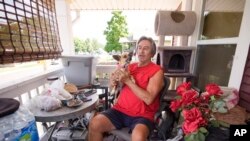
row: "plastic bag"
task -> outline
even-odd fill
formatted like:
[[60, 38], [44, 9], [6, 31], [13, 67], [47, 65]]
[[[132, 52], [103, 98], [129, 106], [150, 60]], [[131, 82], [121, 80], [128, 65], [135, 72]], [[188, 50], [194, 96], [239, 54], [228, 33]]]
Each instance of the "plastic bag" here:
[[34, 105], [39, 108], [46, 111], [50, 111], [55, 110], [61, 107], [62, 105], [61, 100], [68, 100], [73, 98], [73, 96], [64, 89], [64, 83], [60, 80], [56, 80], [51, 83], [51, 85], [46, 85], [44, 90], [43, 90], [41, 94], [33, 98], [32, 101], [33, 105]]
[[237, 89], [229, 87], [220, 87], [223, 92], [223, 96], [222, 94], [223, 99], [226, 103], [226, 105], [229, 110], [233, 108], [238, 104], [239, 100], [239, 93]]
[[52, 96], [44, 95], [39, 95], [35, 97], [32, 100], [33, 105], [34, 105], [43, 110], [48, 111], [52, 111], [57, 109], [61, 107], [62, 105], [60, 100]]
[[64, 85], [63, 81], [59, 80], [55, 80], [57, 81], [54, 81], [50, 84], [52, 85], [46, 86], [46, 87], [43, 93], [41, 94], [49, 95], [53, 96], [59, 99], [60, 100], [66, 100], [71, 99], [73, 98], [71, 94], [64, 89]]

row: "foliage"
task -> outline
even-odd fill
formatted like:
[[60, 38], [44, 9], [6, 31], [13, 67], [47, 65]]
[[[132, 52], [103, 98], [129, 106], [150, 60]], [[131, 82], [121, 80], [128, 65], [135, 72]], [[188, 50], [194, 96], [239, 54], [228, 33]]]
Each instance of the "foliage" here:
[[113, 50], [116, 51], [122, 51], [122, 45], [123, 44], [119, 43], [120, 38], [128, 36], [128, 32], [126, 18], [127, 17], [123, 16], [121, 11], [113, 11], [112, 14], [113, 15], [110, 21], [107, 22], [108, 26], [106, 28], [104, 32], [104, 35], [106, 35], [106, 42], [107, 40], [105, 47], [105, 51], [110, 52]]
[[207, 129], [206, 128], [209, 124], [216, 123], [217, 123], [214, 117], [213, 116], [213, 112], [227, 112], [227, 110], [224, 106], [226, 105], [220, 104], [216, 104], [217, 102], [224, 103], [221, 99], [222, 91], [218, 85], [214, 84], [210, 84], [206, 85], [205, 92], [201, 93], [201, 94], [191, 88], [191, 84], [189, 81], [188, 83], [184, 82], [184, 83], [178, 86], [177, 89], [177, 93], [178, 95], [175, 100], [172, 101], [170, 106], [171, 110], [175, 112], [175, 111], [180, 110], [182, 119], [180, 123], [182, 127], [182, 129], [185, 135], [185, 141], [205, 141], [205, 137], [208, 133]]
[[95, 39], [90, 40], [88, 37], [86, 40], [85, 40], [78, 38], [74, 38], [74, 42], [75, 50], [76, 53], [89, 53], [98, 52], [101, 47], [102, 49], [102, 45]]

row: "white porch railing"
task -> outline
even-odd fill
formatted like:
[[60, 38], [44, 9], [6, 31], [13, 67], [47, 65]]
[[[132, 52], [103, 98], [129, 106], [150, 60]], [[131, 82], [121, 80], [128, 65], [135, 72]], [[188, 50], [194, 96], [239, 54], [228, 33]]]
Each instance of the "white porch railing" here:
[[[63, 77], [63, 70], [64, 69], [60, 68], [52, 71], [43, 72], [42, 74], [39, 74], [27, 77], [28, 78], [18, 78], [16, 79], [18, 80], [11, 82], [7, 82], [9, 83], [8, 86], [4, 87], [0, 87], [0, 98], [14, 98], [18, 100], [21, 104], [23, 104], [32, 97], [42, 92], [43, 89], [48, 77], [51, 76], [56, 75], [60, 77]], [[14, 74], [12, 75], [17, 75], [17, 77], [18, 77], [18, 74]], [[27, 72], [25, 73], [29, 73], [31, 72]], [[21, 73], [20, 75], [22, 75]]]
[[[63, 68], [59, 67], [56, 67], [58, 68], [52, 70], [39, 73], [31, 76], [28, 74], [32, 73], [28, 71], [24, 72], [27, 75], [26, 78], [22, 78], [20, 73], [18, 74], [13, 74], [12, 73], [12, 77], [15, 77], [14, 75], [16, 75], [16, 80], [15, 81], [5, 82], [9, 84], [2, 84], [0, 87], [0, 98], [14, 98], [18, 100], [23, 104], [24, 103], [31, 98], [41, 93], [43, 89], [48, 77], [53, 76], [58, 76], [62, 78], [64, 81], [64, 77]], [[115, 65], [97, 65], [96, 70], [96, 74], [99, 79], [100, 83], [106, 85], [111, 72], [115, 69]], [[35, 70], [31, 70], [29, 71], [33, 71]]]

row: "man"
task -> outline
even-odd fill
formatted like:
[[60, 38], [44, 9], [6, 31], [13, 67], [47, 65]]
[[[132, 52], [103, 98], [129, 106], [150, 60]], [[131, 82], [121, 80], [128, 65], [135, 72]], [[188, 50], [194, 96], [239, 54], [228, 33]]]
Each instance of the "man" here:
[[[163, 87], [164, 81], [164, 75], [163, 71], [159, 65], [154, 64], [151, 60], [156, 52], [156, 46], [152, 38], [150, 38], [143, 36], [138, 40], [137, 44], [136, 53], [138, 58], [138, 62], [130, 64], [127, 72], [123, 69], [117, 69], [111, 77], [110, 85], [116, 85], [117, 80], [123, 83], [123, 88], [121, 89], [119, 97], [117, 102], [112, 108], [97, 115], [91, 120], [89, 127], [88, 141], [99, 141], [103, 140], [103, 133], [108, 132], [115, 129], [120, 129], [124, 127], [129, 127], [132, 131], [132, 141], [145, 141], [153, 128], [153, 119], [155, 114], [159, 107], [159, 93]], [[132, 81], [130, 75], [134, 78], [135, 82]]]

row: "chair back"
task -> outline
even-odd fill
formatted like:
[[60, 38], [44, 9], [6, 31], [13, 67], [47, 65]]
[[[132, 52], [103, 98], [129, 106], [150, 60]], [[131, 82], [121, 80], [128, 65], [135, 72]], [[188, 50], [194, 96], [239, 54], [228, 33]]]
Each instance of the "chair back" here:
[[167, 94], [170, 84], [170, 78], [166, 76], [164, 76], [164, 86], [160, 92], [160, 106], [158, 110], [159, 111], [163, 111], [163, 108], [165, 108], [164, 105], [166, 104], [166, 100], [165, 102], [164, 98]]
[[160, 106], [156, 114], [155, 115], [154, 119], [155, 125], [156, 130], [157, 128], [157, 134], [158, 138], [165, 140], [171, 136], [171, 134], [175, 120], [175, 113], [171, 111], [170, 106], [169, 108], [170, 104], [169, 102], [165, 100], [165, 98], [168, 93], [168, 89], [170, 84], [170, 80], [169, 77], [165, 76], [164, 77], [164, 86], [160, 93], [161, 94], [160, 99]]

